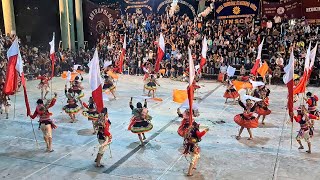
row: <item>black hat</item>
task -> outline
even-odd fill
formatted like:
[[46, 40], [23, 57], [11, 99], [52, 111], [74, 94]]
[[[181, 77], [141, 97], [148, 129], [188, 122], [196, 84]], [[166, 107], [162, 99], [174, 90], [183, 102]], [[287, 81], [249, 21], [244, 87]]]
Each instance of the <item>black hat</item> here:
[[39, 104], [43, 104], [43, 100], [42, 99], [38, 99], [36, 103]]

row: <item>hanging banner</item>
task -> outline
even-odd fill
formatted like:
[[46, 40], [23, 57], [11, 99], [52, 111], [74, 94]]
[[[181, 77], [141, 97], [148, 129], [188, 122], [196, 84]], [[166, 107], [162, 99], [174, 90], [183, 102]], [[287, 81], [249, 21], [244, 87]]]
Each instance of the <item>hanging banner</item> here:
[[255, 16], [258, 14], [259, 10], [259, 2], [261, 1], [253, 0], [242, 0], [237, 1], [219, 2], [214, 2], [215, 8], [215, 15], [217, 19], [222, 20], [223, 23], [228, 24], [233, 24], [244, 23], [244, 19], [247, 17], [251, 16]]
[[301, 5], [301, 0], [288, 0], [283, 3], [269, 3], [265, 1], [263, 1], [262, 10], [262, 14], [268, 18], [272, 18], [277, 15], [278, 16], [282, 16], [286, 15], [290, 18], [300, 18], [302, 17], [301, 10], [302, 6]]
[[318, 0], [303, 0], [302, 7], [303, 14], [310, 24], [311, 23], [315, 23], [320, 24], [320, 1]]
[[[174, 0], [162, 0], [164, 1], [157, 0], [159, 1], [153, 0], [124, 0], [125, 3], [124, 3], [123, 7], [124, 11], [128, 13], [149, 14], [151, 13], [162, 14], [166, 13], [170, 8], [173, 1]], [[175, 10], [175, 13], [179, 15], [187, 14], [190, 17], [195, 17], [197, 12], [198, 4], [200, 2], [193, 0], [178, 0], [178, 4]]]
[[108, 29], [112, 28], [112, 24], [114, 20], [120, 18], [120, 12], [106, 7], [107, 6], [97, 4], [92, 2], [88, 0], [86, 0], [84, 4], [84, 20], [87, 25], [85, 30], [88, 37], [87, 38], [90, 44], [95, 43], [102, 33], [104, 33], [106, 29]]

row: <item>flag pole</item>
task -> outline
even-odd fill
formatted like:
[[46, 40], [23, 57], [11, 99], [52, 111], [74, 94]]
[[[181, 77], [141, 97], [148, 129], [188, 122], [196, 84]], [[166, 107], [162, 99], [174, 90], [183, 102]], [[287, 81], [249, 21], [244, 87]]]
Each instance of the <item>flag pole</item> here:
[[33, 133], [36, 143], [37, 149], [39, 149], [39, 145], [37, 139], [34, 128], [31, 118], [30, 117], [30, 122], [32, 127]]
[[[51, 75], [52, 73], [51, 78], [51, 89], [50, 87], [51, 93], [51, 100], [52, 98], [52, 88], [53, 88], [52, 84], [54, 73], [54, 64], [53, 64], [54, 62], [51, 58], [51, 53], [50, 55], [51, 51], [50, 53], [51, 49], [51, 48], [50, 46], [49, 57], [50, 59], [53, 67], [51, 68], [52, 70]], [[55, 32], [53, 32], [53, 38], [55, 36]], [[54, 41], [53, 44], [54, 46]]]
[[[290, 150], [292, 150], [293, 140], [293, 120], [291, 123], [291, 141], [290, 145], [291, 143]], [[291, 121], [291, 120], [290, 119], [290, 121]]]
[[14, 103], [14, 111], [13, 120], [15, 120], [16, 108], [16, 95], [17, 91], [15, 92]]

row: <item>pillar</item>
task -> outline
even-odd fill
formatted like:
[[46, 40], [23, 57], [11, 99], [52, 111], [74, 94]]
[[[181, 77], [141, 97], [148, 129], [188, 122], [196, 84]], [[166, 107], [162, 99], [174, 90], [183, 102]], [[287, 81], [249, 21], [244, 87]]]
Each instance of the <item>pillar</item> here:
[[78, 47], [77, 45], [78, 49], [85, 47], [84, 46], [84, 40], [83, 23], [83, 19], [82, 4], [82, 0], [75, 0], [76, 22], [77, 35]]
[[15, 20], [14, 11], [13, 0], [2, 0], [2, 5], [3, 15], [5, 30], [5, 34], [16, 34], [16, 29]]
[[62, 42], [62, 48], [65, 49], [69, 47], [68, 38], [68, 28], [67, 17], [66, 4], [66, 0], [59, 0], [59, 5], [60, 21], [61, 38]]
[[73, 4], [73, 0], [66, 0], [67, 8], [67, 14], [68, 30], [68, 41], [69, 49], [74, 50], [75, 50], [75, 38], [74, 21], [74, 17]]

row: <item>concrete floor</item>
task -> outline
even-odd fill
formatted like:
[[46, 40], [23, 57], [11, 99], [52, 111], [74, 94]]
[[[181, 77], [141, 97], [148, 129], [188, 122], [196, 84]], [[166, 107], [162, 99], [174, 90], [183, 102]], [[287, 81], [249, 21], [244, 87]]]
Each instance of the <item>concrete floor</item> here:
[[[13, 106], [8, 121], [0, 114], [0, 179], [45, 179], [49, 180], [66, 179], [159, 179], [167, 180], [194, 179], [222, 180], [220, 179], [237, 180], [299, 179], [314, 180], [319, 179], [320, 171], [319, 125], [316, 124], [315, 136], [313, 140], [313, 154], [308, 154], [303, 151], [298, 151], [298, 146], [294, 139], [299, 128], [296, 122], [293, 128], [293, 142], [291, 150], [291, 124], [287, 122], [285, 109], [287, 89], [283, 86], [271, 86], [271, 106], [272, 114], [266, 118], [266, 125], [253, 130], [254, 139], [250, 141], [246, 140], [248, 134], [244, 130], [241, 140], [237, 141], [235, 137], [239, 128], [233, 120], [234, 115], [241, 113], [241, 109], [238, 105], [224, 104], [223, 94], [226, 88], [218, 83], [210, 81], [200, 81], [201, 88], [195, 95], [200, 98], [200, 117], [196, 119], [203, 127], [208, 126], [210, 130], [200, 143], [201, 149], [201, 159], [193, 177], [187, 177], [188, 160], [182, 154], [182, 139], [176, 132], [180, 122], [176, 114], [176, 108], [180, 106], [172, 101], [172, 89], [186, 89], [186, 83], [178, 82], [167, 79], [159, 79], [161, 85], [156, 96], [162, 98], [163, 102], [149, 101], [149, 111], [153, 118], [154, 129], [146, 134], [149, 142], [142, 149], [139, 145], [137, 136], [126, 130], [131, 114], [128, 104], [131, 96], [142, 95], [142, 77], [128, 76], [121, 76], [117, 85], [117, 93], [118, 99], [106, 102], [112, 123], [111, 130], [113, 135], [112, 152], [112, 158], [109, 157], [109, 151], [106, 151], [103, 161], [105, 168], [99, 169], [94, 167], [94, 160], [98, 147], [97, 137], [91, 134], [91, 122], [87, 121], [81, 114], [77, 115], [78, 122], [74, 124], [68, 123], [69, 119], [61, 110], [66, 101], [63, 92], [65, 82], [59, 78], [53, 79], [53, 91], [58, 92], [58, 100], [55, 106], [51, 109], [58, 127], [53, 133], [54, 153], [46, 153], [41, 131], [37, 129], [38, 123], [33, 121], [36, 136], [40, 145], [36, 147], [30, 119], [26, 117], [22, 91], [16, 97], [16, 106], [15, 118], [13, 118]], [[29, 81], [27, 86], [31, 106], [34, 111], [36, 99], [41, 95], [37, 87], [38, 81]], [[85, 78], [86, 95], [85, 100], [89, 98], [88, 83]], [[309, 88], [314, 92], [319, 89]]]

